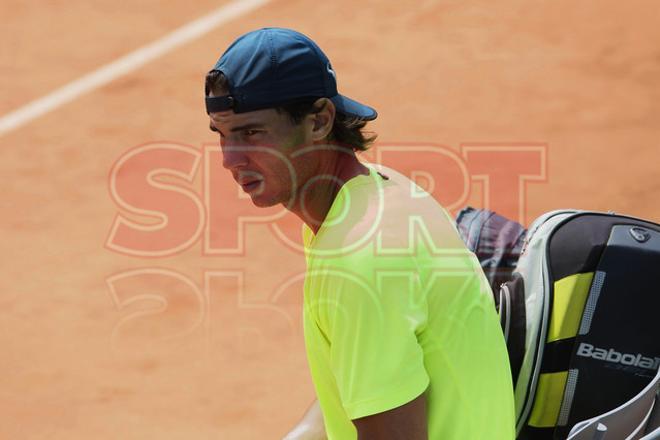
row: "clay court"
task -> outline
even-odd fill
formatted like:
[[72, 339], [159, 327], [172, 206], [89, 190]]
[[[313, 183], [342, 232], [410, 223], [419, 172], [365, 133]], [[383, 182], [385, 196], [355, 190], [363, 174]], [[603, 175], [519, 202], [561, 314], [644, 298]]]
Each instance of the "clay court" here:
[[[660, 222], [660, 9], [655, 1], [530, 2], [526, 1], [315, 2], [277, 0], [258, 2], [187, 1], [125, 3], [105, 0], [38, 3], [8, 0], [2, 2], [0, 131], [2, 187], [2, 267], [0, 306], [0, 439], [279, 439], [291, 428], [315, 396], [304, 353], [300, 309], [305, 261], [297, 246], [299, 223], [277, 210], [255, 211], [220, 167], [216, 135], [209, 130], [203, 103], [203, 78], [225, 48], [241, 33], [264, 26], [290, 27], [309, 35], [324, 49], [338, 74], [339, 91], [377, 108], [380, 117], [368, 127], [379, 135], [376, 147], [364, 157], [414, 174], [454, 214], [465, 204], [495, 209], [527, 224], [544, 211], [561, 208], [611, 210]], [[205, 31], [166, 47], [143, 65], [129, 59], [124, 70], [116, 66], [103, 81], [52, 103], [52, 110], [41, 114], [46, 101], [39, 101], [24, 113], [20, 123], [8, 121], [15, 111], [129, 55], [214, 12], [217, 21]], [[171, 201], [168, 225], [160, 214]]]

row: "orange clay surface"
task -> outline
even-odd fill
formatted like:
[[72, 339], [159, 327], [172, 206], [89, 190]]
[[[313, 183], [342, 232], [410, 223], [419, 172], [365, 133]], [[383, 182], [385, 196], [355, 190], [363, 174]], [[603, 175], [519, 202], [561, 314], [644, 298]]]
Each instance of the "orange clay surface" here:
[[[275, 213], [279, 210], [254, 211], [221, 169], [202, 103], [203, 76], [227, 45], [241, 33], [263, 26], [290, 26], [313, 37], [333, 61], [341, 92], [376, 107], [381, 115], [371, 126], [380, 142], [366, 158], [371, 160], [381, 150], [384, 162], [405, 164], [455, 214], [462, 205], [489, 206], [527, 223], [546, 210], [569, 207], [616, 211], [660, 221], [660, 9], [655, 1], [524, 1], [316, 2], [276, 0], [0, 138], [2, 189], [2, 277], [0, 283], [0, 439], [280, 439], [315, 397], [305, 358], [300, 319], [304, 257], [282, 237], [295, 237], [299, 225], [295, 219], [245, 221], [238, 231], [238, 218]], [[104, 0], [35, 2], [4, 0], [0, 6], [0, 116], [160, 37], [221, 5], [207, 0], [129, 3]], [[188, 192], [172, 214], [182, 222], [178, 228], [128, 237], [128, 252], [114, 246], [111, 231], [119, 217], [149, 226], [158, 223], [157, 211], [170, 200], [162, 196], [149, 216], [118, 204], [131, 196], [131, 185], [124, 185], [120, 197], [111, 189], [111, 180], [145, 182], [145, 169], [111, 171], [134, 147], [155, 142], [155, 156], [142, 156], [142, 167], [157, 163], [158, 153], [177, 153], [161, 166], [188, 171], [190, 182], [182, 174], [161, 176], [161, 181]], [[185, 236], [191, 230], [186, 248], [173, 245], [161, 255], [135, 255], [134, 248], [153, 248], [170, 236]], [[146, 208], [154, 194], [137, 190], [131, 206]], [[517, 178], [496, 185], [483, 174], [505, 176], [514, 163]], [[530, 153], [507, 161], [503, 154]]]

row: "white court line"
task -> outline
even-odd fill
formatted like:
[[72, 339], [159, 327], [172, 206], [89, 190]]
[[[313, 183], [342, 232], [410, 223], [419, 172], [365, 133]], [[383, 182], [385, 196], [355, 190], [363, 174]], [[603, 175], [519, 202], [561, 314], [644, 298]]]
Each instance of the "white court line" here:
[[118, 59], [92, 72], [73, 81], [41, 98], [35, 100], [5, 115], [0, 118], [0, 136], [20, 127], [30, 121], [67, 103], [72, 101], [83, 94], [87, 93], [139, 68], [149, 62], [180, 46], [204, 35], [220, 25], [251, 11], [269, 2], [271, 0], [234, 0], [234, 1], [190, 23], [179, 28], [169, 34]]

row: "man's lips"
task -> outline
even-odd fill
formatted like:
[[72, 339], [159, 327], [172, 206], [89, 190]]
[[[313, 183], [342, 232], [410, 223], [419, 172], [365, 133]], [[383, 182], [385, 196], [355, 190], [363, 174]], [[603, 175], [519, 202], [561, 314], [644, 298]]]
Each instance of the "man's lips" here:
[[264, 181], [263, 175], [256, 171], [241, 169], [234, 173], [234, 178], [237, 183], [242, 187], [243, 191], [247, 193], [257, 190]]
[[239, 182], [239, 183], [245, 192], [249, 192], [254, 190], [258, 188], [262, 182], [262, 180], [245, 180], [247, 181]]

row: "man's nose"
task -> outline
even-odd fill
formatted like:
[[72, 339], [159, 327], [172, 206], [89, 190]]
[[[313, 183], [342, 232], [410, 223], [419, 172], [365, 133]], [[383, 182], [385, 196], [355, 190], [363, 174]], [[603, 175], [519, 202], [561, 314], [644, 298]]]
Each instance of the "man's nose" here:
[[247, 149], [243, 146], [227, 146], [222, 148], [222, 164], [224, 168], [229, 170], [245, 166], [249, 162], [247, 154]]

